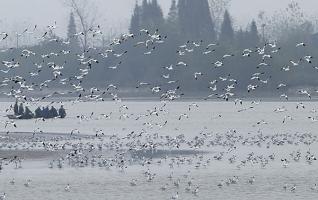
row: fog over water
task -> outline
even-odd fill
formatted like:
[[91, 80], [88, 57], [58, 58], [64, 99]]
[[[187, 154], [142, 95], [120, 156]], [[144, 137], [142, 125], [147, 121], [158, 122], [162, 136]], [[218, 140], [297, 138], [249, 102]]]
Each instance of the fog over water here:
[[[65, 36], [69, 12], [69, 8], [65, 8], [65, 0], [30, 0], [26, 1], [16, 0], [1, 0], [0, 15], [0, 27], [6, 29], [9, 27], [18, 29], [14, 31], [21, 31], [27, 25], [39, 24], [39, 26], [45, 26], [57, 20], [59, 28], [57, 31], [60, 35]], [[136, 0], [91, 0], [98, 5], [99, 20], [103, 25], [103, 29], [107, 31], [111, 29], [118, 32], [122, 31], [126, 31], [129, 24], [130, 17], [133, 11]], [[290, 0], [282, 0], [278, 1], [274, 0], [232, 0], [230, 8], [231, 13], [235, 19], [235, 23], [236, 27], [245, 26], [253, 19], [256, 19], [260, 11], [264, 11], [270, 14], [285, 8], [287, 4], [291, 2]], [[318, 5], [318, 1], [312, 0], [298, 1], [307, 14], [317, 14], [316, 8]], [[171, 0], [158, 0], [166, 16], [170, 6]], [[36, 10], [33, 12], [29, 10], [31, 10]]]

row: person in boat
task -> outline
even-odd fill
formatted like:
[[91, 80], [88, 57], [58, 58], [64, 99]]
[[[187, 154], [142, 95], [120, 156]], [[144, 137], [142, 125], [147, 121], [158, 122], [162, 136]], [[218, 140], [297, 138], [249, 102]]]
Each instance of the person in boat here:
[[52, 106], [50, 110], [49, 111], [49, 118], [54, 118], [59, 116], [59, 115], [56, 109]]
[[24, 114], [24, 108], [22, 103], [21, 102], [18, 108], [18, 115], [21, 116]]
[[59, 109], [59, 114], [60, 118], [65, 118], [66, 116], [66, 112], [62, 104], [61, 107]]
[[43, 114], [43, 118], [49, 118], [49, 109], [50, 108], [47, 107], [43, 108], [42, 112]]
[[42, 118], [43, 116], [43, 111], [39, 106], [35, 111], [35, 118]]
[[27, 107], [25, 107], [25, 111], [21, 117], [23, 119], [30, 119], [34, 118], [34, 115], [31, 110]]
[[52, 106], [51, 108], [47, 107], [43, 108], [38, 107], [35, 111], [35, 113], [34, 113], [27, 107], [24, 108], [23, 104], [21, 103], [20, 102], [20, 106], [16, 100], [14, 107], [13, 106], [14, 111], [14, 115], [9, 115], [7, 116], [11, 119], [23, 119], [42, 118], [47, 118], [45, 119], [52, 118], [57, 118], [55, 117], [65, 118], [66, 116], [66, 112], [63, 106], [60, 107], [59, 110], [58, 110]]
[[18, 112], [19, 114], [19, 109], [18, 102], [17, 99], [14, 105], [14, 115], [17, 115], [15, 116], [19, 115]]

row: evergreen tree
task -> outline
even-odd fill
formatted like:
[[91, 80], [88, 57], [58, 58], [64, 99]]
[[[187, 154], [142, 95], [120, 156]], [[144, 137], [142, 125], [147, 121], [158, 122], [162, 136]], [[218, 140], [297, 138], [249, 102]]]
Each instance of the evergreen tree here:
[[207, 0], [195, 0], [197, 1], [189, 0], [179, 0], [178, 6], [178, 10], [180, 26], [182, 34], [184, 34], [187, 39], [196, 40], [215, 40], [215, 35], [216, 35], [213, 22], [211, 16]]
[[150, 12], [151, 12], [149, 8], [150, 8], [149, 3], [148, 5], [148, 0], [143, 0], [141, 7], [141, 25], [142, 27], [140, 28], [145, 28], [149, 27], [150, 23], [150, 16], [151, 16]]
[[150, 3], [151, 8], [150, 6], [152, 13], [152, 19], [154, 27], [152, 28], [157, 29], [161, 29], [164, 23], [163, 13], [161, 8], [157, 2], [157, 0], [152, 0], [151, 5]]
[[73, 12], [72, 13], [71, 11], [70, 16], [68, 27], [67, 38], [70, 42], [70, 47], [71, 45], [72, 49], [78, 49], [80, 47], [78, 38], [75, 35], [77, 32], [75, 20]]
[[157, 0], [153, 0], [150, 2], [149, 2], [146, 0], [144, 0], [141, 7], [141, 28], [143, 28], [147, 29], [152, 32], [156, 30], [157, 29], [161, 29], [164, 23], [164, 20], [162, 10], [158, 3], [157, 4]]
[[224, 18], [223, 22], [221, 26], [221, 31], [219, 39], [220, 42], [227, 45], [232, 45], [232, 44], [234, 40], [234, 31], [231, 18], [229, 12], [226, 10], [224, 14]]
[[183, 36], [190, 35], [189, 31], [188, 33], [187, 30], [188, 32], [187, 24], [188, 26], [187, 19], [187, 13], [186, 9], [187, 7], [186, 0], [179, 0], [178, 3], [178, 17], [180, 26], [180, 30], [183, 35]]
[[14, 105], [14, 114], [17, 115], [18, 115], [19, 111], [18, 104], [17, 100]]
[[180, 32], [179, 22], [178, 15], [178, 10], [176, 2], [176, 0], [172, 0], [171, 6], [170, 8], [166, 22], [166, 28], [169, 36], [171, 37], [172, 33], [174, 35], [178, 35]]
[[255, 20], [253, 20], [250, 27], [249, 35], [249, 39], [251, 43], [251, 46], [257, 46], [259, 44], [260, 40], [258, 31], [257, 26]]
[[247, 32], [242, 30], [242, 28], [241, 28], [237, 31], [236, 36], [236, 44], [238, 48], [243, 48], [241, 49], [250, 48], [249, 44], [246, 43], [248, 33]]
[[141, 23], [141, 9], [137, 2], [136, 2], [134, 10], [134, 12], [131, 18], [129, 30], [130, 32], [131, 33], [135, 34], [139, 32]]
[[201, 7], [198, 9], [202, 11], [202, 21], [203, 33], [202, 31], [203, 36], [207, 37], [208, 38], [212, 41], [216, 40], [216, 36], [215, 25], [213, 21], [212, 22], [212, 17], [210, 12], [208, 0], [201, 0]]

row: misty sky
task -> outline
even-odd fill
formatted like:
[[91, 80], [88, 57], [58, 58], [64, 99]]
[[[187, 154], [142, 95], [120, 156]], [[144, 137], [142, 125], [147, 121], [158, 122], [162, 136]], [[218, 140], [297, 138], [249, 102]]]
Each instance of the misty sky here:
[[[0, 9], [0, 25], [1, 31], [11, 31], [9, 29], [16, 31], [20, 31], [24, 30], [25, 26], [28, 26], [36, 24], [43, 27], [47, 25], [53, 24], [56, 19], [59, 29], [57, 30], [57, 34], [64, 35], [66, 29], [69, 11], [62, 2], [66, 0], [0, 0], [1, 4]], [[111, 27], [118, 32], [125, 31], [128, 25], [129, 21], [135, 2], [135, 0], [89, 0], [94, 1], [98, 4], [99, 22], [104, 28], [104, 30], [108, 30]], [[235, 20], [235, 25], [245, 27], [247, 23], [258, 16], [257, 15], [261, 9], [269, 13], [286, 7], [290, 0], [232, 0], [232, 5], [230, 8], [230, 12]], [[309, 15], [318, 14], [315, 10], [318, 6], [318, 0], [299, 0], [301, 6]], [[158, 0], [166, 14], [169, 8], [171, 0]]]

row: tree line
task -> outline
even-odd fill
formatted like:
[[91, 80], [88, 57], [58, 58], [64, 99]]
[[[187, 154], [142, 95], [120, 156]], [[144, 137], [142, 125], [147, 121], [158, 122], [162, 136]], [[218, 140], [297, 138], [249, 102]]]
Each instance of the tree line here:
[[[275, 25], [271, 19], [271, 26], [276, 28], [276, 32], [282, 33], [284, 37], [278, 37], [274, 40], [266, 34], [259, 32], [259, 27], [264, 28], [263, 24], [258, 24], [258, 20], [252, 20], [247, 27], [234, 28], [233, 19], [229, 11], [225, 9], [220, 26], [216, 26], [216, 22], [211, 15], [208, 0], [172, 0], [168, 15], [165, 17], [157, 0], [143, 0], [141, 4], [136, 4], [130, 20], [129, 32], [136, 37], [114, 46], [114, 41], [109, 41], [110, 45], [106, 47], [97, 46], [83, 47], [78, 37], [78, 25], [75, 14], [70, 13], [67, 38], [61, 38], [52, 33], [43, 41], [37, 45], [26, 48], [37, 54], [25, 56], [22, 52], [25, 47], [17, 49], [10, 49], [0, 54], [0, 59], [6, 61], [19, 62], [20, 66], [19, 70], [13, 70], [5, 74], [0, 74], [1, 78], [17, 75], [24, 77], [29, 77], [31, 72], [36, 72], [40, 74], [35, 78], [30, 77], [26, 82], [44, 90], [48, 87], [42, 83], [49, 79], [53, 80], [66, 78], [68, 82], [62, 84], [58, 81], [51, 81], [50, 88], [62, 88], [66, 90], [73, 89], [72, 85], [82, 84], [86, 89], [93, 86], [106, 87], [110, 84], [114, 84], [127, 91], [152, 95], [150, 87], [144, 88], [138, 87], [138, 83], [143, 82], [149, 83], [153, 86], [159, 85], [164, 91], [180, 87], [185, 93], [190, 94], [206, 93], [210, 91], [209, 82], [217, 80], [221, 77], [228, 77], [236, 80], [236, 91], [244, 93], [251, 82], [251, 77], [256, 71], [262, 74], [258, 81], [268, 82], [269, 84], [259, 84], [263, 92], [273, 95], [273, 88], [276, 93], [277, 83], [281, 82], [288, 83], [287, 87], [280, 89], [280, 93], [287, 92], [292, 88], [304, 86], [315, 87], [318, 83], [316, 76], [317, 69], [311, 63], [301, 62], [301, 67], [293, 69], [291, 73], [287, 73], [284, 69], [289, 65], [291, 60], [298, 61], [304, 56], [318, 53], [318, 47], [312, 45], [312, 25], [306, 20], [286, 26], [288, 29], [277, 25], [285, 23], [290, 16], [298, 16], [293, 13], [299, 13], [295, 4], [282, 19], [278, 17]], [[256, 53], [259, 48], [263, 48], [267, 43], [274, 43], [279, 52], [266, 61], [269, 67], [259, 67], [260, 63], [264, 62], [264, 56]], [[157, 45], [151, 44], [147, 46], [136, 44], [147, 41], [148, 34], [143, 34], [142, 30], [151, 34], [158, 33], [162, 42]], [[305, 42], [308, 46], [300, 52], [294, 45], [299, 42]], [[81, 56], [98, 60], [98, 63], [85, 63], [81, 61]], [[88, 74], [83, 75], [82, 80], [75, 76], [85, 69], [90, 70]], [[222, 90], [230, 83], [219, 81], [218, 87]], [[176, 66], [179, 61], [187, 63], [187, 67], [181, 68]], [[203, 74], [202, 78], [195, 79], [193, 75], [196, 71]], [[62, 66], [58, 75], [53, 70], [52, 66]], [[267, 45], [264, 54], [270, 54], [271, 52]], [[118, 41], [124, 41], [124, 34], [118, 37]], [[168, 74], [170, 81], [176, 81], [172, 85], [167, 83]], [[173, 72], [165, 69], [170, 66], [174, 66]], [[222, 59], [225, 54], [231, 55], [228, 59]], [[247, 49], [253, 52], [249, 54], [243, 53]], [[222, 61], [222, 65], [217, 68], [217, 63]], [[118, 66], [117, 70], [110, 70], [114, 66]], [[8, 88], [17, 86], [12, 83]], [[187, 48], [180, 48], [185, 44]], [[279, 27], [283, 29], [278, 31]]]

